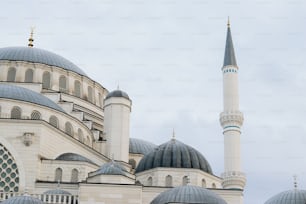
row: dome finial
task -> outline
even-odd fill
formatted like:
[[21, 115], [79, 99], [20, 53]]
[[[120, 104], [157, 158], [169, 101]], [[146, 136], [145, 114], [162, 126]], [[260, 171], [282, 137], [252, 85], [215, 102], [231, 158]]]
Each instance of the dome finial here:
[[293, 175], [294, 181], [294, 189], [297, 189], [297, 175]]
[[230, 17], [228, 15], [228, 19], [227, 26], [230, 27]]
[[33, 44], [34, 38], [33, 37], [34, 31], [34, 27], [31, 27], [31, 29], [30, 38], [28, 39], [29, 43], [28, 42], [28, 47], [33, 47], [34, 45]]
[[175, 129], [173, 127], [172, 140], [175, 140]]

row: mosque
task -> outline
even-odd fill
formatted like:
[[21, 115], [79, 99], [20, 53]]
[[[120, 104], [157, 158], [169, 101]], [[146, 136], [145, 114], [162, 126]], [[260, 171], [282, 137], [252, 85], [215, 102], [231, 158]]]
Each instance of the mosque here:
[[[238, 74], [239, 69], [236, 61], [230, 26], [228, 21], [224, 61], [222, 69], [224, 101], [223, 112], [219, 115], [224, 137], [224, 172], [221, 176], [215, 175], [209, 163], [199, 151], [175, 138], [158, 145], [141, 139], [130, 137], [130, 118], [132, 101], [129, 95], [121, 90], [108, 91], [103, 85], [93, 80], [80, 68], [63, 57], [48, 51], [34, 47], [33, 31], [27, 47], [12, 47], [0, 48], [0, 162], [0, 202], [4, 204], [42, 204], [46, 203], [69, 204], [164, 204], [172, 203], [191, 204], [242, 204], [246, 177], [241, 168], [240, 153], [240, 129], [243, 123], [243, 115], [239, 110]], [[288, 194], [293, 195], [306, 195], [305, 191], [295, 189], [273, 197], [265, 204], [285, 204], [290, 202], [279, 202], [280, 197], [288, 198]]]

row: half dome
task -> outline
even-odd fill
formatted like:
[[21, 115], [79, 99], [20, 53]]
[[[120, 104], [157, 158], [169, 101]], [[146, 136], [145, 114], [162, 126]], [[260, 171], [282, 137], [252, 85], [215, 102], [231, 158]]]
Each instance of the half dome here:
[[17, 197], [12, 197], [0, 203], [3, 204], [45, 204], [42, 201], [36, 198], [29, 196], [15, 196]]
[[113, 161], [106, 163], [101, 166], [97, 171], [90, 173], [90, 175], [88, 176], [105, 175], [126, 175], [126, 169], [120, 164], [114, 161]]
[[306, 202], [306, 190], [302, 190], [295, 189], [291, 190], [290, 190], [282, 192], [274, 196], [265, 202], [265, 204], [305, 204]]
[[86, 76], [86, 74], [77, 66], [68, 60], [52, 52], [41, 49], [29, 47], [8, 47], [4, 48], [0, 48], [0, 60], [19, 61], [38, 63], [59, 67], [67, 70], [72, 71], [81, 75]]
[[0, 98], [4, 98], [28, 102], [44, 106], [63, 112], [65, 112], [61, 107], [48, 98], [44, 96], [41, 94], [35, 92], [28, 89], [12, 85], [4, 84], [0, 84]]
[[213, 192], [204, 188], [196, 186], [186, 185], [187, 186], [182, 186], [171, 189], [161, 193], [150, 203], [153, 204], [161, 204], [176, 203], [180, 203], [205, 204], [226, 204], [226, 201], [225, 201], [219, 196]]
[[94, 164], [91, 160], [85, 157], [78, 154], [72, 153], [65, 153], [60, 155], [54, 160], [70, 161], [81, 161], [90, 163]]
[[199, 152], [193, 148], [175, 139], [171, 139], [170, 141], [159, 146], [149, 153], [144, 156], [139, 163], [136, 169], [136, 173], [159, 167], [174, 168], [188, 168], [199, 169], [213, 175], [210, 165], [203, 155]]
[[150, 142], [140, 139], [134, 138], [130, 138], [129, 143], [129, 153], [140, 154], [141, 154], [145, 155], [154, 150], [154, 149], [158, 146]]

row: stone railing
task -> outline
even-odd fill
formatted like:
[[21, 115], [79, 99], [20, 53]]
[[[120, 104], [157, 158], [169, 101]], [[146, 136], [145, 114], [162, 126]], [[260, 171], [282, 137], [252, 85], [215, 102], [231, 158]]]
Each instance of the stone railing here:
[[[30, 194], [28, 195], [37, 198], [41, 200], [46, 204], [78, 204], [78, 197], [77, 195], [73, 195], [55, 194]], [[19, 196], [23, 194], [19, 193], [7, 192], [0, 192], [0, 203], [5, 200], [11, 197]]]

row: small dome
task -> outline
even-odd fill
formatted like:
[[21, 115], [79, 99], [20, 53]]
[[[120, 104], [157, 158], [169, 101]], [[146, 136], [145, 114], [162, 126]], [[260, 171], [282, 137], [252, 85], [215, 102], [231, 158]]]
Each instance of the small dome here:
[[282, 192], [274, 196], [265, 202], [265, 204], [305, 204], [306, 202], [306, 190], [302, 190], [294, 189], [295, 190], [290, 190]]
[[101, 166], [97, 171], [90, 173], [89, 177], [90, 176], [101, 175], [101, 174], [106, 175], [126, 175], [126, 169], [120, 164], [114, 161], [113, 161], [106, 163]]
[[210, 174], [212, 174], [211, 168], [209, 164], [202, 154], [193, 148], [175, 139], [171, 139], [170, 141], [159, 146], [153, 151], [145, 155], [141, 160], [138, 165], [136, 169], [136, 173], [155, 168], [159, 167], [176, 168], [188, 168], [199, 169], [204, 171]]
[[145, 155], [154, 150], [154, 149], [158, 146], [150, 142], [140, 139], [134, 138], [130, 138], [129, 145], [129, 153], [140, 154], [141, 154]]
[[0, 203], [3, 204], [45, 204], [42, 201], [36, 198], [29, 196], [15, 196], [17, 197], [12, 197]]
[[128, 94], [125, 92], [121, 90], [116, 90], [111, 92], [106, 96], [105, 100], [106, 99], [113, 97], [122, 97], [127, 99], [130, 100]]
[[182, 203], [203, 204], [228, 204], [222, 198], [213, 192], [204, 188], [196, 186], [186, 185], [187, 186], [182, 186], [171, 189], [161, 193], [150, 203], [153, 204], [159, 204], [178, 203]]
[[40, 94], [25, 88], [20, 87], [6, 84], [0, 84], [0, 98], [6, 98], [15, 100], [24, 101], [40, 105], [44, 106], [63, 112], [65, 112], [61, 107], [48, 98]]
[[91, 160], [87, 158], [77, 154], [73, 153], [65, 153], [63, 154], [62, 154], [55, 159], [55, 160], [70, 161], [82, 161], [94, 164]]
[[47, 65], [59, 67], [76, 73], [85, 76], [87, 75], [77, 66], [68, 60], [54, 53], [41, 49], [30, 47], [7, 47], [5, 48], [0, 48], [0, 60], [19, 61], [23, 61], [37, 63], [45, 64]]
[[43, 193], [43, 194], [54, 195], [71, 195], [71, 193], [69, 192], [58, 188], [58, 189], [49, 190]]

